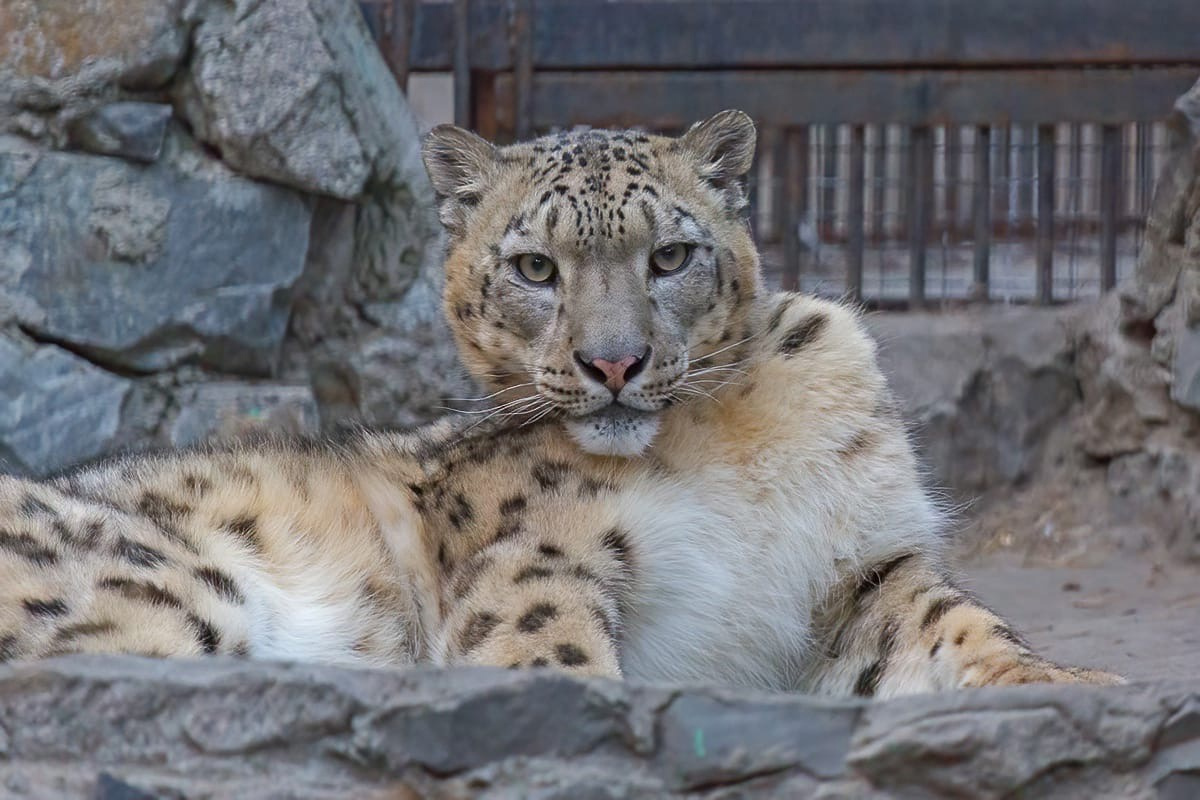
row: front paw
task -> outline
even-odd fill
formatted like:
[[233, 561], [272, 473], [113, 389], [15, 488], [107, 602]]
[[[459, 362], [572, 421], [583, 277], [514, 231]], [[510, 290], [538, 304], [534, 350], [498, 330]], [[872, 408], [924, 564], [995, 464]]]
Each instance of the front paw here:
[[1076, 667], [1065, 667], [1043, 659], [1018, 658], [994, 661], [984, 665], [981, 669], [970, 671], [965, 677], [963, 688], [987, 686], [1009, 686], [1044, 683], [1069, 684], [1083, 684], [1103, 686], [1122, 685], [1128, 682], [1124, 677], [1108, 671]]

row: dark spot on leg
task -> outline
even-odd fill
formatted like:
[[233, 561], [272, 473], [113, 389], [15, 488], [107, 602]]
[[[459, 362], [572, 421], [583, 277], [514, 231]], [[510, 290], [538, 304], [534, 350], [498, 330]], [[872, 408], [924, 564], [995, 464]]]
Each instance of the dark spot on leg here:
[[245, 515], [233, 519], [221, 525], [223, 530], [240, 538], [255, 551], [261, 550], [257, 520], [253, 516]]
[[954, 640], [954, 645], [961, 646], [964, 642], [968, 635], [968, 631], [965, 629], [959, 632], [956, 636]]
[[856, 603], [860, 603], [871, 593], [879, 589], [898, 567], [913, 557], [913, 553], [907, 553], [877, 564], [865, 571], [856, 588], [854, 596]]
[[479, 646], [490, 634], [500, 622], [499, 617], [489, 612], [478, 612], [471, 617], [464, 627], [459, 637], [459, 649], [462, 654], [467, 654]]
[[54, 644], [59, 645], [67, 644], [83, 636], [98, 635], [111, 632], [117, 628], [116, 623], [110, 620], [104, 621], [93, 621], [83, 622], [61, 628], [55, 634], [53, 640]]
[[932, 646], [929, 652], [929, 657], [934, 658], [939, 651], [943, 641], [939, 638]]
[[612, 621], [604, 610], [598, 606], [593, 605], [589, 607], [589, 614], [601, 629], [608, 640], [614, 643], [616, 642], [616, 632], [615, 627]]
[[791, 300], [780, 302], [770, 316], [767, 327], [767, 333], [772, 333], [778, 328], [782, 321], [784, 315], [791, 305]]
[[245, 658], [249, 656], [250, 650], [248, 642], [244, 641], [240, 641], [233, 646], [230, 650], [230, 654], [239, 658]]
[[499, 509], [500, 514], [504, 516], [508, 516], [521, 513], [527, 508], [527, 499], [522, 495], [516, 495], [506, 499], [500, 504]]
[[555, 646], [555, 655], [560, 664], [570, 667], [583, 665], [588, 663], [590, 659], [584, 651], [576, 645], [568, 643], [563, 643]]
[[559, 485], [569, 474], [569, 465], [562, 462], [543, 461], [534, 466], [532, 473], [534, 479], [543, 491], [548, 491]]
[[25, 559], [38, 566], [49, 566], [58, 562], [58, 553], [42, 544], [27, 533], [13, 534], [9, 531], [0, 529], [0, 548]]
[[612, 528], [605, 533], [602, 538], [602, 546], [609, 551], [621, 570], [627, 574], [632, 572], [633, 566], [630, 546], [626, 534], [618, 528]]
[[821, 334], [828, 323], [828, 317], [822, 313], [814, 313], [794, 325], [784, 337], [779, 346], [779, 352], [784, 355], [793, 355], [814, 342]]
[[134, 565], [152, 568], [158, 567], [166, 563], [167, 559], [163, 553], [157, 550], [133, 541], [125, 537], [120, 537], [113, 548], [114, 555]]
[[202, 650], [206, 654], [214, 654], [218, 651], [220, 643], [220, 636], [212, 625], [194, 614], [187, 614], [187, 623], [194, 631]]
[[958, 596], [952, 596], [939, 598], [931, 602], [920, 624], [920, 629], [923, 631], [928, 629], [942, 619], [943, 616], [950, 610], [964, 603], [965, 599]]
[[564, 556], [564, 552], [555, 545], [547, 543], [541, 543], [538, 547], [539, 554], [551, 558], [558, 558]]
[[877, 441], [876, 434], [872, 431], [863, 430], [858, 432], [847, 444], [838, 450], [838, 454], [844, 458], [850, 458], [865, 452], [874, 447]]
[[30, 615], [37, 617], [56, 617], [65, 616], [68, 612], [68, 608], [64, 601], [57, 599], [42, 600], [32, 599], [27, 599], [21, 602], [23, 607]]
[[234, 580], [228, 575], [213, 567], [202, 567], [195, 570], [195, 576], [205, 583], [220, 596], [229, 601], [238, 604], [244, 603], [245, 599]]
[[513, 580], [514, 584], [520, 584], [538, 578], [543, 578], [551, 576], [554, 571], [544, 566], [532, 565], [524, 568], [517, 573]]
[[558, 616], [558, 610], [553, 604], [546, 602], [539, 602], [528, 609], [519, 619], [517, 623], [517, 629], [523, 633], [535, 633]]
[[28, 493], [23, 496], [18, 510], [21, 515], [32, 517], [45, 515], [58, 516], [51, 507], [41, 500]]
[[97, 584], [97, 588], [115, 592], [128, 599], [153, 605], [160, 605], [175, 608], [183, 608], [181, 600], [172, 592], [149, 583], [123, 578], [111, 577], [101, 579]]
[[548, 666], [549, 663], [547, 659], [543, 657], [535, 657], [531, 662], [531, 666], [536, 667], [543, 667]]
[[990, 628], [990, 634], [994, 637], [1000, 638], [1022, 649], [1028, 649], [1028, 645], [1019, 634], [1006, 624], [999, 623]]
[[484, 572], [492, 566], [494, 560], [490, 556], [480, 553], [472, 557], [460, 567], [455, 577], [452, 589], [455, 598], [460, 600], [466, 597], [472, 590]]

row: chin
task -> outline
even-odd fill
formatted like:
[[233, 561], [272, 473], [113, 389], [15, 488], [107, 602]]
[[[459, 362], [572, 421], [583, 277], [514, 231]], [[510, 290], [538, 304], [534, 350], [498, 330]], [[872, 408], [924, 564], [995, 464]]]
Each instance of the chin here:
[[657, 415], [620, 407], [611, 407], [584, 417], [565, 420], [564, 425], [571, 436], [584, 451], [596, 455], [630, 457], [641, 455], [651, 444], [659, 429], [660, 421]]

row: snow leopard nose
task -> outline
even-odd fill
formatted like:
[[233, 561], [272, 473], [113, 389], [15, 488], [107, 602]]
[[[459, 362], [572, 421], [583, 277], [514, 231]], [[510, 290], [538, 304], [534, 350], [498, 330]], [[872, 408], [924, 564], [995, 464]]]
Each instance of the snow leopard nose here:
[[574, 355], [576, 360], [584, 373], [606, 386], [615, 395], [642, 370], [651, 350], [647, 347], [646, 351], [641, 355], [628, 355], [612, 360], [600, 357], [590, 357], [577, 350]]

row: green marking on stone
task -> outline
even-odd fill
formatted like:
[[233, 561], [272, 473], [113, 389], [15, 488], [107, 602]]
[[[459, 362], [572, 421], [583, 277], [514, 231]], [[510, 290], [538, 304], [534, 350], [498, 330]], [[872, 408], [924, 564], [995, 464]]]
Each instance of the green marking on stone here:
[[694, 747], [697, 757], [703, 758], [706, 757], [706, 749], [704, 739], [704, 733], [702, 729], [696, 729], [694, 736]]

